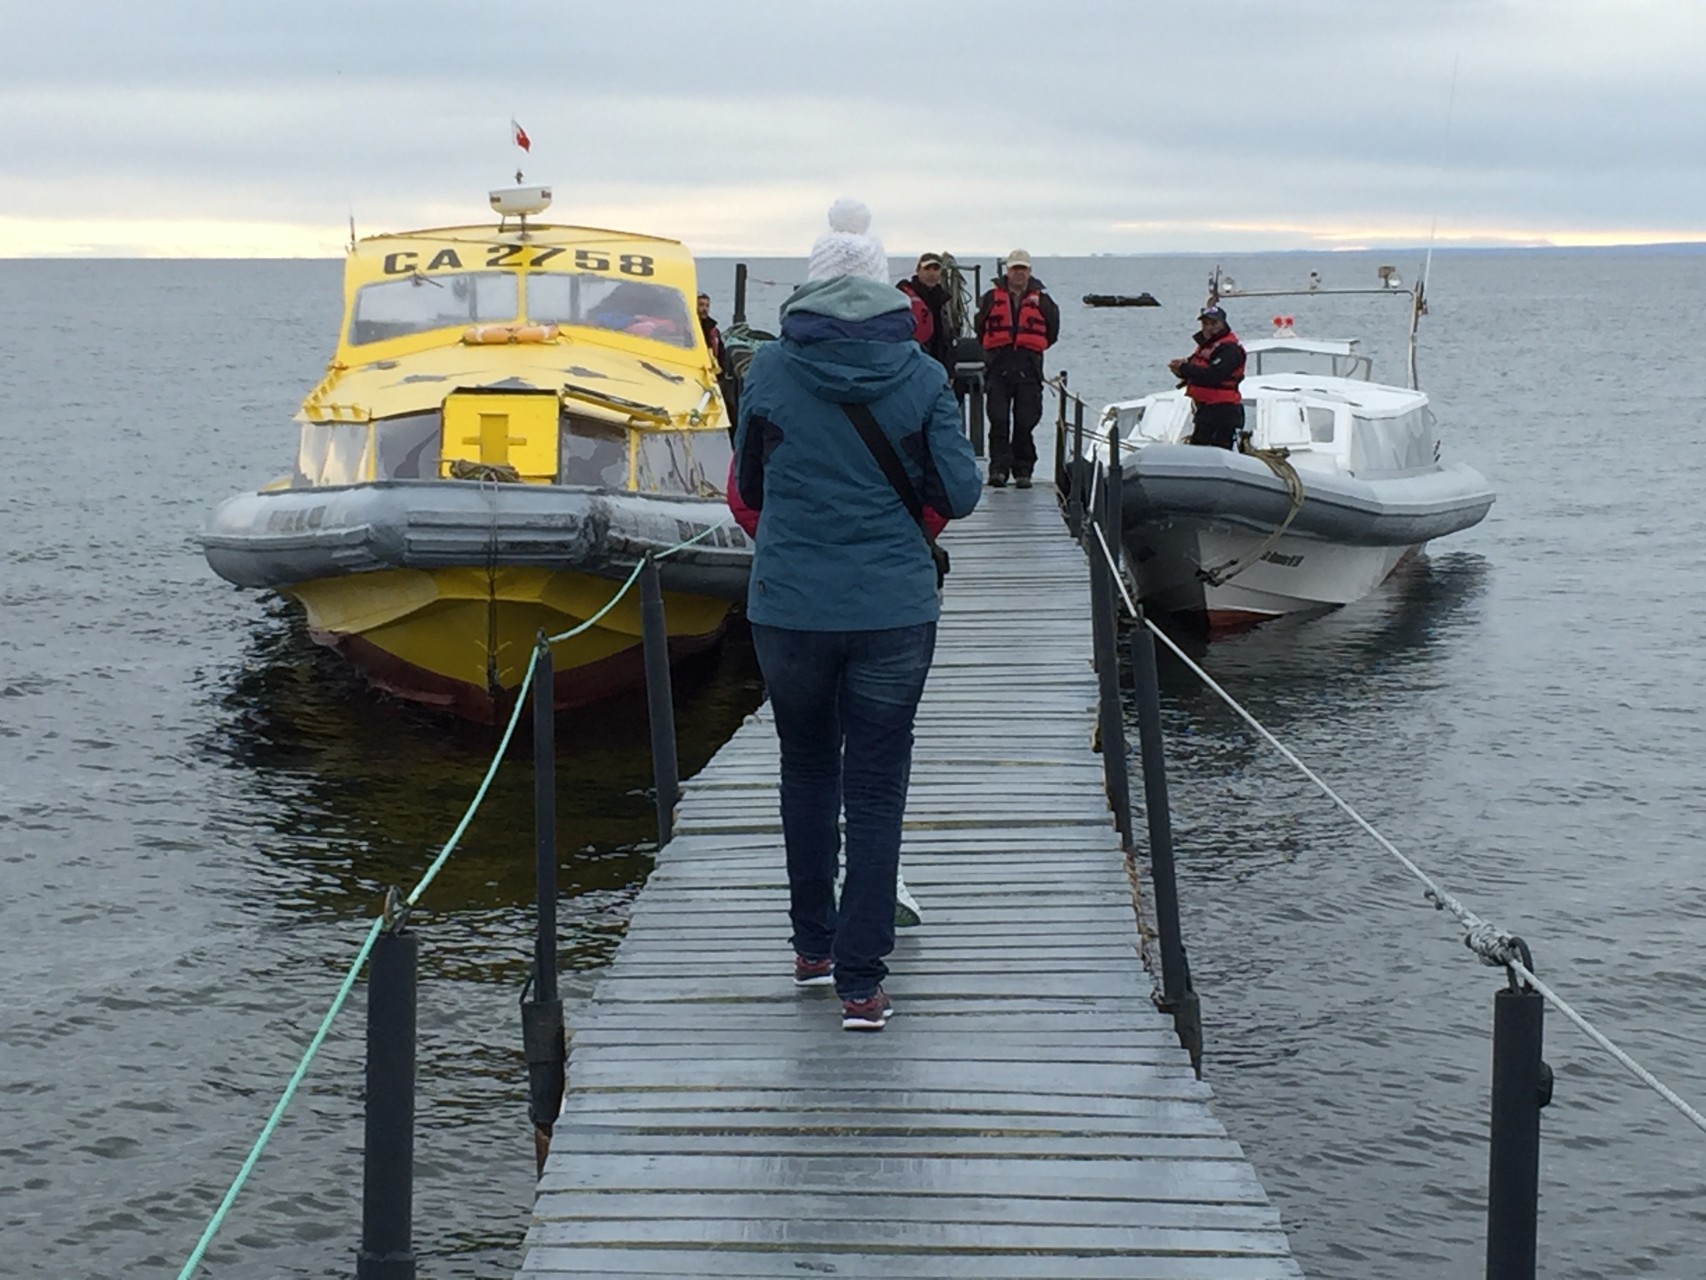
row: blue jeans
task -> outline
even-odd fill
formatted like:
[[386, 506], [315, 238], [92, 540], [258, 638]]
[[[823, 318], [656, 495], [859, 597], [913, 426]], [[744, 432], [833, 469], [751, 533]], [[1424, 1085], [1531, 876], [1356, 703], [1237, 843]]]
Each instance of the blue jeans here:
[[[936, 623], [874, 631], [804, 631], [753, 624], [751, 628], [781, 746], [781, 813], [787, 861], [794, 950], [808, 959], [834, 958], [836, 991], [843, 1000], [870, 997], [889, 971], [882, 960], [894, 946], [895, 889], [916, 711], [934, 653]], [[846, 810], [846, 873], [838, 910], [835, 889], [843, 802]]]

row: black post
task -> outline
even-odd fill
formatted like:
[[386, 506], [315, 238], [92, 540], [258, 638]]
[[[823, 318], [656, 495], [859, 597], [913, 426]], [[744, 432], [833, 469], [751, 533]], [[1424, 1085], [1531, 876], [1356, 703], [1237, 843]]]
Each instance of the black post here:
[[[403, 929], [405, 913], [396, 917], [376, 939], [369, 963], [362, 1230], [357, 1262], [357, 1280], [415, 1280], [416, 1264], [412, 1246], [412, 1198], [416, 1012], [417, 939]], [[396, 899], [393, 889], [388, 916]]]
[[1059, 375], [1057, 390], [1058, 401], [1055, 444], [1054, 449], [1054, 470], [1057, 495], [1064, 499], [1069, 489], [1069, 479], [1065, 467], [1065, 442], [1067, 419], [1066, 411], [1067, 397], [1067, 372], [1063, 370]]
[[[1536, 1273], [1540, 1110], [1550, 1101], [1553, 1074], [1542, 1059], [1544, 1000], [1538, 992], [1526, 987], [1501, 989], [1495, 996], [1493, 1045], [1486, 1280], [1533, 1280]], [[1532, 970], [1532, 958], [1518, 940], [1525, 966]]]
[[1071, 456], [1068, 463], [1068, 525], [1074, 540], [1082, 538], [1085, 503], [1085, 478], [1082, 460], [1083, 412], [1083, 401], [1074, 399], [1074, 418]]
[[1181, 1045], [1187, 1049], [1199, 1078], [1201, 1073], [1202, 1039], [1199, 1000], [1192, 987], [1180, 922], [1158, 694], [1158, 675], [1153, 640], [1142, 615], [1135, 619], [1130, 644], [1138, 714], [1152, 880], [1162, 963], [1163, 989], [1162, 1010], [1172, 1013]]
[[666, 624], [660, 574], [655, 560], [648, 554], [641, 575], [641, 603], [644, 656], [654, 771], [659, 846], [666, 844], [672, 836], [674, 810], [679, 800], [679, 773]]
[[1118, 618], [1113, 573], [1092, 528], [1086, 540], [1090, 564], [1094, 655], [1099, 687], [1098, 740], [1103, 759], [1105, 790], [1124, 849], [1132, 849], [1132, 827], [1126, 742], [1124, 731], [1117, 646]]
[[985, 397], [983, 375], [980, 374], [971, 380], [967, 391], [970, 419], [970, 438], [974, 451], [974, 457], [986, 457]]
[[744, 262], [735, 264], [735, 276], [733, 314], [730, 325], [744, 323], [746, 319], [746, 300], [748, 268]]
[[1109, 430], [1109, 457], [1110, 461], [1105, 484], [1106, 496], [1105, 517], [1103, 527], [1107, 537], [1109, 553], [1112, 557], [1116, 574], [1122, 557], [1123, 519], [1123, 480], [1117, 426]]
[[535, 790], [536, 924], [534, 971], [531, 998], [522, 1002], [523, 1041], [529, 1072], [529, 1115], [535, 1129], [536, 1170], [542, 1173], [565, 1089], [566, 1048], [562, 1002], [558, 994], [557, 915], [556, 762], [555, 751], [554, 676], [551, 650], [541, 630], [535, 653], [533, 708]]

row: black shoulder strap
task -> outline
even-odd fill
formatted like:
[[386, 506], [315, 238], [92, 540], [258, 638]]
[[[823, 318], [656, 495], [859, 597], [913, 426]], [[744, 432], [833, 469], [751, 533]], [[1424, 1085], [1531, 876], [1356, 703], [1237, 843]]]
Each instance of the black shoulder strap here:
[[924, 525], [924, 513], [923, 504], [895, 449], [867, 406], [863, 404], [841, 404], [840, 408], [852, 423], [887, 479], [922, 531]]

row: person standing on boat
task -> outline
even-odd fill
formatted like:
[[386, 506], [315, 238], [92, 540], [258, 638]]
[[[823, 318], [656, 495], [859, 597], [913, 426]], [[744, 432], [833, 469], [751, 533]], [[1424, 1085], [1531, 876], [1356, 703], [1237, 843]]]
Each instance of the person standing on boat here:
[[1018, 488], [1030, 488], [1037, 455], [1031, 433], [1042, 415], [1043, 352], [1058, 339], [1060, 319], [1058, 309], [1041, 282], [1033, 277], [1029, 253], [1016, 249], [1007, 256], [1005, 275], [981, 298], [974, 329], [986, 355], [986, 411], [990, 429], [989, 485], [1004, 488], [1011, 474]]
[[711, 299], [707, 293], [699, 293], [696, 300], [698, 317], [707, 347], [721, 377], [729, 376], [730, 368], [727, 353], [717, 321], [711, 315]]
[[[842, 199], [829, 208], [830, 231], [813, 243], [807, 280], [781, 307], [781, 339], [758, 348], [744, 379], [730, 500], [758, 512], [747, 612], [781, 748], [781, 815], [789, 881], [795, 984], [835, 986], [845, 1029], [881, 1031], [889, 1012], [884, 958], [893, 948], [902, 821], [908, 787], [916, 708], [932, 661], [940, 606], [936, 565], [923, 526], [927, 508], [954, 519], [971, 513], [981, 493], [976, 463], [943, 370], [916, 345], [909, 302], [890, 282], [887, 258], [863, 203]], [[838, 904], [835, 887], [843, 806], [846, 818], [845, 877]]]
[[716, 367], [718, 385], [724, 402], [729, 433], [732, 440], [738, 416], [740, 381], [735, 373], [717, 322], [710, 314], [711, 300], [707, 293], [698, 293], [696, 301], [697, 315], [709, 353]]
[[948, 316], [949, 290], [944, 284], [944, 263], [940, 254], [927, 252], [919, 257], [912, 277], [896, 285], [908, 297], [913, 315], [915, 340], [925, 353], [940, 363], [951, 380], [954, 372], [956, 336], [952, 331]]
[[1245, 352], [1228, 324], [1224, 309], [1213, 303], [1199, 312], [1200, 328], [1194, 336], [1196, 349], [1191, 356], [1169, 362], [1169, 369], [1179, 378], [1193, 406], [1194, 427], [1189, 443], [1235, 450], [1237, 435], [1244, 429], [1245, 417], [1240, 388], [1246, 361]]

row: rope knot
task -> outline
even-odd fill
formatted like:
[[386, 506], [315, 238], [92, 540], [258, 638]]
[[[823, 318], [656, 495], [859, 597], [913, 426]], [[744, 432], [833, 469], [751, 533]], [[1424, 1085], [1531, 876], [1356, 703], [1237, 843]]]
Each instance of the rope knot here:
[[1516, 960], [1528, 964], [1527, 949], [1521, 939], [1489, 924], [1482, 922], [1470, 927], [1464, 935], [1464, 944], [1481, 959], [1482, 963], [1491, 967], [1504, 967]]

